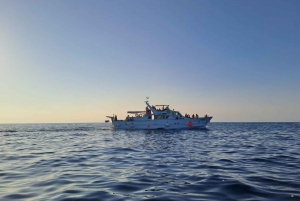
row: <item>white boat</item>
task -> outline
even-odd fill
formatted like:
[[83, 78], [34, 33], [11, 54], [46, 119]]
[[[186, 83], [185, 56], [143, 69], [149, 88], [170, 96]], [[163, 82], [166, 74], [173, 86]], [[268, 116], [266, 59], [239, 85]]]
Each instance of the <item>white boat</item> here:
[[[169, 105], [162, 105], [150, 106], [147, 100], [145, 102], [147, 106], [145, 111], [128, 111], [128, 116], [127, 116], [125, 120], [118, 120], [116, 115], [106, 117], [110, 118], [115, 129], [193, 129], [206, 128], [207, 125], [213, 117], [205, 115], [204, 117], [198, 117], [198, 115], [194, 115], [190, 117], [186, 115], [184, 116], [178, 111], [176, 111], [169, 109]], [[131, 118], [129, 115], [131, 113]]]

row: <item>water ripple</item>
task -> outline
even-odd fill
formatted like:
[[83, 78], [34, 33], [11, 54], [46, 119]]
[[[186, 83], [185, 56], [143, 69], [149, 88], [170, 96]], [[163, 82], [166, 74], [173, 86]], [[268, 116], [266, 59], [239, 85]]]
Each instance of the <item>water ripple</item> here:
[[300, 200], [300, 142], [300, 123], [212, 123], [207, 130], [155, 130], [131, 131], [113, 130], [109, 124], [50, 124], [0, 125], [0, 158], [0, 200], [273, 200]]

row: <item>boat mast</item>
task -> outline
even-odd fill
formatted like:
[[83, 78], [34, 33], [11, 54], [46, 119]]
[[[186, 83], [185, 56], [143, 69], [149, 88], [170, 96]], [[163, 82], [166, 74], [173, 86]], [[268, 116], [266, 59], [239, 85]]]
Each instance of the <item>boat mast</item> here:
[[158, 115], [159, 113], [151, 106], [150, 105], [148, 102], [149, 97], [146, 97], [147, 100], [145, 102], [146, 104], [152, 112], [154, 116], [155, 115]]

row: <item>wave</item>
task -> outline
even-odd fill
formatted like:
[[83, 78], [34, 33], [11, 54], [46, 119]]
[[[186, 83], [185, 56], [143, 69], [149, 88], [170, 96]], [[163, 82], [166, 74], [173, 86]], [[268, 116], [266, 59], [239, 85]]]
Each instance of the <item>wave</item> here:
[[79, 127], [77, 128], [46, 128], [32, 129], [24, 128], [13, 130], [0, 130], [0, 133], [25, 133], [42, 132], [72, 132], [76, 131], [74, 132], [79, 131], [79, 132], [86, 131], [86, 132], [93, 131], [102, 131], [111, 130], [114, 128], [110, 127]]

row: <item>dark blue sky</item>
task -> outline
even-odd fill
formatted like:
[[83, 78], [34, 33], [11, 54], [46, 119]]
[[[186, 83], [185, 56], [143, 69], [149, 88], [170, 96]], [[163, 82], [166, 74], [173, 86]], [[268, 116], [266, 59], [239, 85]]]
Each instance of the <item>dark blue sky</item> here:
[[127, 110], [144, 109], [144, 98], [149, 95], [151, 104], [168, 104], [184, 113], [212, 114], [215, 121], [300, 121], [300, 115], [300, 80], [300, 1], [223, 1], [219, 0], [199, 1], [34, 1], [14, 1], [2, 0], [0, 10], [0, 67], [1, 107], [0, 122], [95, 122], [104, 120], [105, 116], [114, 113], [125, 116]]

